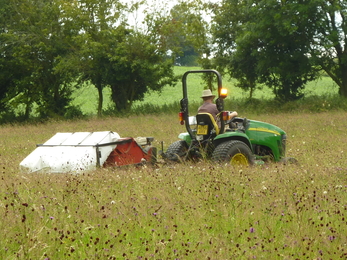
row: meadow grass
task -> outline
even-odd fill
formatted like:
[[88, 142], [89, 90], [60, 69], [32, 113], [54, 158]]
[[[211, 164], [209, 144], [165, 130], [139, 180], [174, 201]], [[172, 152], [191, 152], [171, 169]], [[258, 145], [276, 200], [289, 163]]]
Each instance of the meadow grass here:
[[36, 125], [0, 125], [1, 138], [0, 147], [1, 183], [0, 205], [2, 238], [0, 242], [0, 259], [345, 259], [347, 254], [347, 210], [346, 111], [332, 111], [318, 113], [287, 113], [252, 115], [243, 114], [249, 118], [267, 122], [280, 126], [288, 134], [287, 155], [300, 160], [298, 165], [269, 164], [248, 168], [237, 168], [217, 165], [207, 161], [193, 163], [171, 164], [160, 163], [156, 166], [113, 168], [103, 168], [78, 175], [64, 174], [28, 174], [19, 172], [19, 163], [34, 149], [36, 144], [44, 142], [57, 132], [111, 130], [119, 133], [121, 137], [155, 136], [154, 145], [159, 148], [162, 140], [165, 150], [169, 144], [177, 140], [177, 135], [185, 130], [178, 122], [176, 113], [161, 115], [141, 115], [124, 118], [111, 117], [74, 121], [54, 121]]

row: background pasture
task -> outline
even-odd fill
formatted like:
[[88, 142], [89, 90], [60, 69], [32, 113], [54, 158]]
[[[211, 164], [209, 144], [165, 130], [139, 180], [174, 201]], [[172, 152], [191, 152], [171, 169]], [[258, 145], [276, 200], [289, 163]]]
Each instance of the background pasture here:
[[[181, 67], [175, 66], [175, 73], [179, 79], [177, 83], [174, 87], [167, 86], [163, 88], [161, 92], [157, 92], [153, 91], [146, 94], [143, 101], [136, 101], [133, 105], [133, 109], [146, 113], [146, 110], [151, 109], [151, 112], [155, 110], [160, 110], [160, 107], [165, 106], [177, 108], [179, 101], [182, 97], [182, 85], [181, 78], [184, 73], [189, 70], [197, 70], [202, 68], [196, 67]], [[84, 86], [76, 90], [73, 95], [74, 100], [73, 105], [80, 107], [83, 113], [90, 115], [95, 115], [97, 110], [97, 91], [95, 87], [89, 84], [88, 86]], [[322, 76], [321, 78], [308, 84], [305, 89], [304, 92], [306, 98], [314, 98], [318, 96], [322, 97], [326, 96], [328, 98], [337, 94], [338, 90], [336, 84], [332, 81], [330, 77]], [[206, 87], [198, 74], [189, 74], [188, 79], [189, 101], [196, 108], [201, 101], [200, 97], [202, 90]], [[241, 89], [234, 86], [235, 80], [231, 79], [226, 75], [223, 79], [223, 87], [228, 88], [228, 94], [227, 103], [234, 107], [234, 104], [249, 98], [249, 93], [244, 91]], [[257, 89], [254, 93], [253, 98], [264, 101], [271, 101], [274, 97], [272, 90], [265, 86], [261, 89]], [[103, 107], [106, 111], [112, 104], [109, 97], [111, 92], [109, 88], [104, 88], [104, 102]]]

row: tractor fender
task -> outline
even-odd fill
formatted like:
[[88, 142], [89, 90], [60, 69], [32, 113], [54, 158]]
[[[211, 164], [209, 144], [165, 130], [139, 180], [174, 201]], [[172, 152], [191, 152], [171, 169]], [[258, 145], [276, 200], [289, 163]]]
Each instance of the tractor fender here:
[[228, 140], [236, 140], [244, 142], [251, 150], [253, 153], [253, 149], [250, 141], [248, 137], [245, 133], [234, 131], [229, 131], [231, 132], [226, 132], [222, 134], [220, 134], [214, 138], [213, 142], [215, 146], [218, 146], [219, 144]]
[[183, 140], [188, 144], [190, 144], [192, 140], [192, 139], [189, 133], [187, 132], [183, 133], [180, 133], [178, 136], [179, 139]]

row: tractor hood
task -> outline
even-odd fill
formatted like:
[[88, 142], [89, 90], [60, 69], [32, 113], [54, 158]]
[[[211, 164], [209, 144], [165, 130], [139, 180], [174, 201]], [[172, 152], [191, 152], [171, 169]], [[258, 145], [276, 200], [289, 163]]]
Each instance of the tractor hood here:
[[37, 145], [36, 149], [20, 163], [20, 170], [27, 173], [40, 171], [54, 173], [77, 173], [94, 169], [98, 166], [102, 166], [110, 154], [115, 148], [117, 146], [115, 142], [121, 137], [118, 134], [110, 131], [104, 131], [100, 132], [85, 132], [63, 133], [58, 133], [56, 134], [42, 145]]
[[285, 131], [278, 127], [274, 125], [264, 122], [253, 120], [249, 120], [249, 128], [246, 130], [256, 132], [262, 132], [277, 135], [281, 135], [285, 134]]

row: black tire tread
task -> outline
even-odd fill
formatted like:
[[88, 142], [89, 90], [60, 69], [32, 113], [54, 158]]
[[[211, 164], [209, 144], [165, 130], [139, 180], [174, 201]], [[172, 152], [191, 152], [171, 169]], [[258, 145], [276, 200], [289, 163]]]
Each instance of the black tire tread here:
[[212, 160], [218, 162], [226, 162], [230, 160], [230, 151], [234, 146], [238, 146], [244, 150], [243, 154], [247, 157], [250, 165], [254, 165], [254, 160], [253, 155], [251, 150], [244, 142], [236, 140], [229, 140], [218, 145], [214, 151], [212, 155]]
[[166, 157], [170, 160], [175, 162], [182, 161], [183, 158], [186, 154], [188, 150], [188, 147], [185, 141], [181, 140], [180, 140], [171, 144], [168, 148], [166, 153]]

